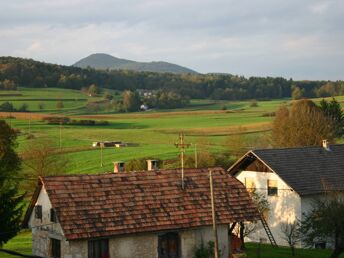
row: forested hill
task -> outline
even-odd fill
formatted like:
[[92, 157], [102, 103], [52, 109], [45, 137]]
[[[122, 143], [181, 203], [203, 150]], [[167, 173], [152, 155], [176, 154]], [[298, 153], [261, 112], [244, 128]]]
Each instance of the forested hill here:
[[139, 62], [130, 60], [122, 59], [106, 54], [99, 53], [97, 54], [93, 54], [80, 60], [73, 65], [74, 66], [82, 68], [86, 68], [89, 67], [97, 69], [122, 70], [142, 71], [149, 72], [173, 73], [180, 74], [187, 73], [191, 74], [195, 74], [196, 72], [188, 68], [184, 67], [174, 64], [166, 62], [158, 61], [160, 62]]
[[190, 98], [207, 98], [233, 100], [250, 99], [265, 99], [289, 97], [293, 94], [295, 98], [306, 97], [340, 95], [344, 95], [344, 81], [333, 82], [323, 81], [297, 81], [287, 80], [283, 78], [259, 77], [253, 77], [247, 78], [239, 76], [222, 74], [183, 74], [161, 73], [126, 71], [118, 70], [108, 71], [104, 71], [92, 69], [84, 69], [71, 66], [64, 66], [39, 62], [30, 59], [26, 59], [10, 57], [0, 57], [0, 89], [9, 89], [17, 87], [53, 87], [75, 89], [80, 89], [95, 84], [101, 87], [120, 90], [148, 89], [174, 91]]

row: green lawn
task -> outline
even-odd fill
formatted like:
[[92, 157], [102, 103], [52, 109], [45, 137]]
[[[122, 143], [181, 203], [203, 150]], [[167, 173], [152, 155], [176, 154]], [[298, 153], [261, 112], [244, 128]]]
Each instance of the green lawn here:
[[[13, 238], [7, 243], [2, 247], [5, 249], [11, 250], [24, 254], [32, 254], [32, 238], [31, 231], [26, 231], [17, 235], [17, 236]], [[11, 255], [7, 254], [0, 252], [0, 257], [3, 258], [13, 258], [18, 256]]]
[[[248, 243], [246, 244], [247, 248], [246, 252], [248, 256], [248, 258], [259, 258], [257, 257], [264, 258], [293, 258], [290, 248], [284, 247], [273, 248], [271, 245], [263, 244], [262, 243], [259, 247], [259, 244]], [[332, 250], [327, 249], [323, 250], [315, 249], [296, 249], [295, 254], [295, 258], [329, 258], [332, 251]], [[342, 258], [344, 257], [344, 253], [341, 257]], [[260, 257], [259, 254], [259, 248], [260, 250]]]

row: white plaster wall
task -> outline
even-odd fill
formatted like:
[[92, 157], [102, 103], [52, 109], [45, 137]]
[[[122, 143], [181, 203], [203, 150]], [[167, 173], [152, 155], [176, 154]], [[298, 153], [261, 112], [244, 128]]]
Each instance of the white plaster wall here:
[[[236, 178], [244, 184], [246, 177], [251, 178], [254, 180], [257, 193], [261, 193], [265, 195], [270, 205], [270, 209], [267, 221], [271, 231], [278, 245], [287, 246], [287, 242], [283, 238], [283, 234], [281, 231], [281, 223], [292, 223], [297, 220], [301, 218], [301, 200], [300, 196], [287, 185], [276, 173], [266, 172], [246, 171], [242, 171], [236, 175]], [[264, 241], [269, 241], [264, 229], [259, 221], [257, 226], [257, 230], [249, 236], [248, 241], [258, 241], [261, 239]], [[278, 184], [278, 196], [267, 196], [267, 180], [277, 180]]]

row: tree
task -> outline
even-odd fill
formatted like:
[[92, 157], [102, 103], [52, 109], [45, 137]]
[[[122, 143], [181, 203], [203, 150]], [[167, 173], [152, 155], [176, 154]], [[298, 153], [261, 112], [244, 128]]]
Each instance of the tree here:
[[281, 231], [283, 235], [282, 237], [289, 245], [291, 249], [292, 256], [295, 256], [295, 248], [296, 244], [300, 241], [301, 237], [300, 230], [300, 224], [298, 221], [294, 221], [293, 223], [286, 222], [281, 224]]
[[293, 86], [292, 89], [292, 97], [294, 100], [298, 100], [303, 98], [305, 94], [305, 90], [300, 88], [301, 87]]
[[60, 99], [58, 102], [57, 100], [56, 107], [56, 108], [60, 109], [64, 108], [64, 105], [62, 101]]
[[88, 95], [93, 97], [94, 96], [98, 95], [100, 92], [100, 90], [96, 84], [91, 84], [88, 88]]
[[[61, 174], [65, 173], [69, 162], [68, 158], [60, 152], [54, 147], [58, 144], [55, 144], [52, 140], [48, 139], [36, 139], [30, 141], [27, 146], [23, 153], [23, 164], [27, 167], [26, 174], [29, 177], [37, 178], [40, 176], [48, 176]], [[30, 182], [26, 182], [25, 188], [30, 191], [34, 189], [37, 182], [34, 181]]]
[[339, 137], [343, 135], [344, 131], [343, 129], [344, 125], [344, 113], [340, 105], [336, 100], [335, 98], [332, 98], [332, 100], [328, 102], [324, 99], [320, 102], [320, 107], [326, 116], [330, 119], [331, 119], [335, 127], [335, 132], [337, 137]]
[[18, 233], [20, 229], [20, 222], [23, 209], [22, 199], [25, 196], [18, 193], [18, 181], [15, 177], [20, 167], [20, 159], [14, 150], [16, 143], [16, 132], [4, 121], [0, 119], [0, 226], [0, 246], [1, 246]]
[[326, 195], [321, 198], [313, 200], [312, 208], [309, 213], [303, 214], [304, 218], [301, 223], [302, 223], [301, 230], [302, 236], [302, 240], [309, 246], [313, 246], [317, 242], [326, 241], [326, 239], [330, 238], [334, 240], [334, 249], [331, 255], [331, 258], [339, 258], [340, 254], [344, 253], [344, 195], [342, 192], [330, 191], [326, 191]]
[[0, 105], [0, 111], [12, 112], [16, 111], [16, 110], [13, 105], [13, 104], [7, 101], [5, 102]]
[[39, 110], [43, 110], [45, 108], [45, 104], [42, 102], [41, 101], [38, 105]]
[[126, 112], [130, 112], [137, 111], [140, 109], [141, 101], [139, 94], [135, 91], [124, 91], [123, 94], [123, 106]]
[[276, 116], [273, 122], [272, 129], [272, 144], [277, 147], [287, 147], [310, 146], [315, 146], [320, 144], [323, 139], [326, 139], [330, 141], [334, 141], [335, 131], [335, 127], [332, 121], [324, 114], [320, 108], [315, 105], [311, 100], [300, 100], [294, 102], [290, 108], [283, 106], [276, 112]]

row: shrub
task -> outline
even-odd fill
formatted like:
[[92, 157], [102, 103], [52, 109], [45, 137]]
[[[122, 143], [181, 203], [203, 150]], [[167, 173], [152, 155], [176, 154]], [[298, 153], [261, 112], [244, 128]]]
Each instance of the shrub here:
[[67, 117], [45, 117], [41, 120], [45, 121], [49, 124], [68, 124], [70, 121], [71, 120]]

